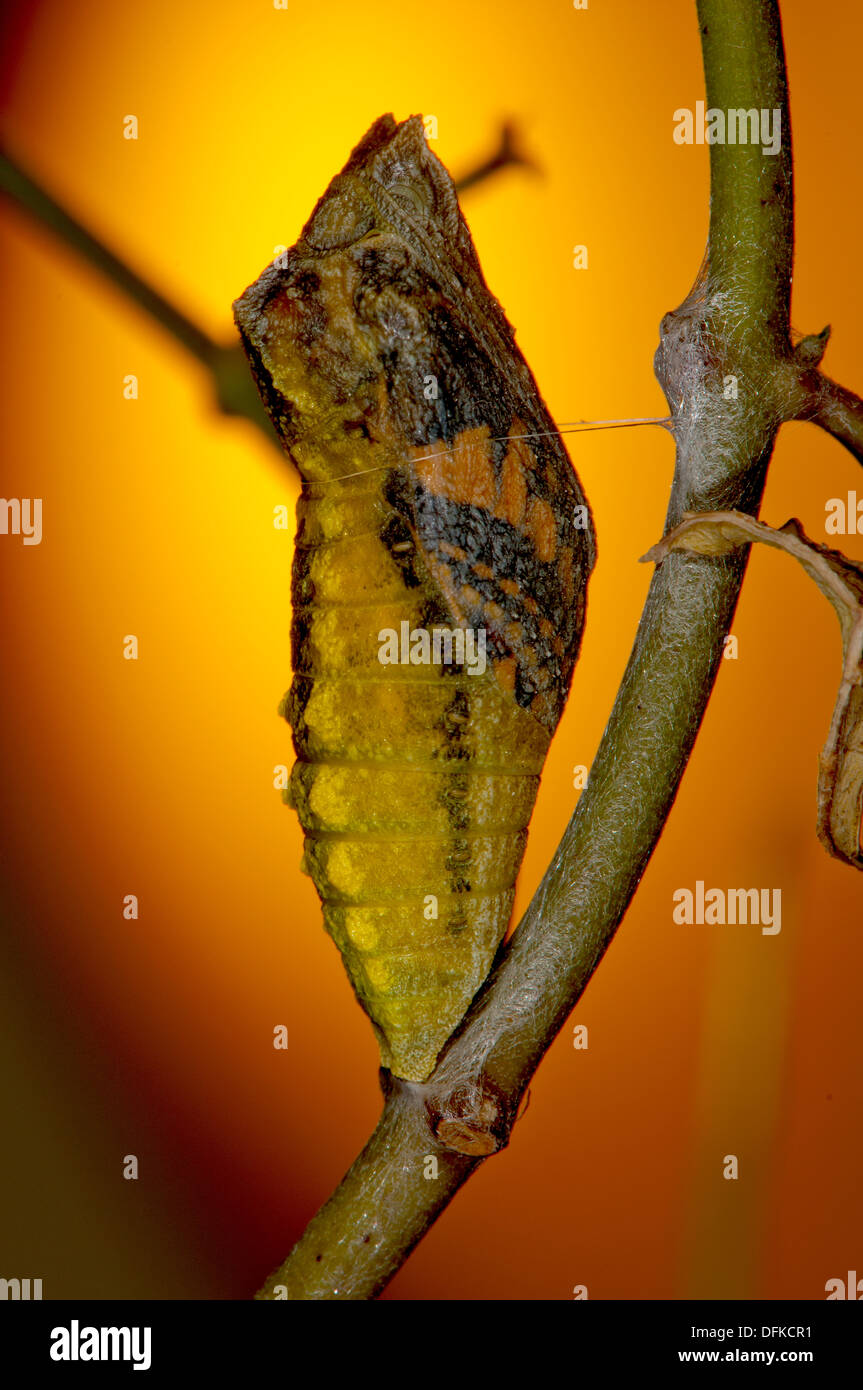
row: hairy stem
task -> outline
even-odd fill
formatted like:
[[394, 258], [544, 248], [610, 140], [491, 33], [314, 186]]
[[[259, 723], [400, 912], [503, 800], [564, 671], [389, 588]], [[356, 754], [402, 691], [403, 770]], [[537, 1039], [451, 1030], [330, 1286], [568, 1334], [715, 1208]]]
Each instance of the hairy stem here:
[[811, 421], [836, 438], [863, 465], [863, 401], [851, 391], [814, 370], [795, 371], [791, 368], [785, 418]]

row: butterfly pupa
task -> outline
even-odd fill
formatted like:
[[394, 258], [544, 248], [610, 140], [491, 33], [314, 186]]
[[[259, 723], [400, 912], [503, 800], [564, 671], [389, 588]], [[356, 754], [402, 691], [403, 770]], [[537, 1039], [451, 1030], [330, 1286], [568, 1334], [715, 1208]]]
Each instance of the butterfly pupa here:
[[587, 582], [596, 557], [591, 516], [575, 472], [501, 307], [486, 286], [450, 175], [426, 145], [419, 115], [399, 124], [386, 115], [375, 122], [317, 204], [296, 245], [263, 272], [235, 304], [236, 321], [265, 406], [301, 481], [291, 587], [293, 681], [281, 708], [291, 724], [296, 755], [289, 792], [305, 833], [304, 865], [320, 895], [325, 923], [378, 1037], [382, 1066], [408, 1081], [424, 1081], [484, 979], [506, 930], [544, 759], [567, 696], [584, 624]]

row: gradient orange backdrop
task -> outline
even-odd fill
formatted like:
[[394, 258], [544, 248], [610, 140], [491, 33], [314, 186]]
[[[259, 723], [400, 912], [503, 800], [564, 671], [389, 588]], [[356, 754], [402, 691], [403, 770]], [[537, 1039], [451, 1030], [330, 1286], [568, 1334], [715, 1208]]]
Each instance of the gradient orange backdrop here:
[[[15, 208], [4, 205], [3, 495], [44, 499], [43, 544], [0, 536], [3, 691], [4, 1114], [0, 1277], [42, 1277], [45, 1298], [246, 1298], [282, 1258], [363, 1144], [379, 1112], [376, 1048], [300, 867], [301, 831], [273, 788], [273, 767], [293, 760], [289, 730], [275, 709], [290, 680], [290, 535], [272, 528], [273, 507], [298, 495], [292, 473], [250, 424], [217, 415], [204, 371], [120, 294]], [[95, 0], [8, 6], [4, 133], [9, 149], [90, 227], [217, 338], [232, 338], [231, 302], [300, 228], [321, 192], [375, 116], [436, 115], [436, 151], [456, 176], [488, 155], [502, 117], [513, 116], [541, 174], [509, 169], [462, 199], [484, 269], [557, 420], [665, 414], [651, 367], [660, 318], [686, 294], [704, 251], [709, 196], [707, 150], [672, 142], [672, 111], [704, 97], [695, 8], [684, 0], [498, 3], [313, 0], [151, 0], [144, 8]], [[387, 1299], [569, 1299], [581, 1283], [593, 1298], [823, 1298], [825, 1281], [863, 1267], [860, 1023], [863, 883], [852, 870], [829, 860], [814, 838], [816, 772], [841, 666], [838, 628], [829, 606], [784, 556], [755, 551], [735, 624], [740, 659], [726, 662], [667, 830], [612, 948], [536, 1078], [509, 1150], [482, 1167], [388, 1289]], [[858, 391], [863, 387], [858, 69], [863, 13], [854, 2], [784, 5], [796, 159], [798, 245], [792, 314], [801, 332], [834, 325], [824, 369]], [[651, 428], [569, 436], [571, 452], [595, 513], [600, 543], [582, 658], [544, 776], [516, 906], [525, 906], [574, 807], [573, 765], [591, 763], [625, 663], [650, 575], [636, 560], [661, 533], [674, 456], [670, 438]], [[826, 499], [863, 486], [852, 457], [809, 425], [781, 431], [762, 515], [776, 525], [794, 513], [823, 540]], [[782, 888], [783, 931], [673, 925], [671, 892], [695, 884]], [[573, 1050], [573, 1023], [589, 1025], [589, 1050]], [[123, 1181], [124, 1155], [139, 1156], [139, 1181]], [[574, 244], [588, 246], [589, 270], [572, 269]], [[739, 1181], [721, 1177], [727, 1153], [739, 1156]], [[127, 633], [138, 635], [140, 660], [122, 659]], [[272, 1049], [277, 1023], [289, 1027], [289, 1051]], [[127, 893], [139, 895], [139, 920], [121, 915]], [[122, 139], [125, 115], [138, 116], [139, 140]], [[138, 375], [140, 399], [123, 399], [125, 375]]]

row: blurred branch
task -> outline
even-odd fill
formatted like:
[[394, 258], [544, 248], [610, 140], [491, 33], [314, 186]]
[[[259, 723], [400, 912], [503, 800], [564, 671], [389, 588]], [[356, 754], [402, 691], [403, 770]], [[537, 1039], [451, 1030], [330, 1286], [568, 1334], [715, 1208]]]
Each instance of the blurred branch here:
[[243, 415], [260, 428], [270, 444], [279, 447], [250, 375], [241, 344], [220, 344], [214, 340], [100, 240], [47, 192], [39, 183], [5, 152], [0, 152], [0, 191], [15, 201], [32, 218], [104, 275], [124, 296], [141, 308], [202, 364], [210, 375], [219, 408], [226, 414]]
[[[576, 1003], [616, 931], [663, 830], [711, 693], [748, 559], [748, 549], [717, 557], [672, 552], [654, 574], [629, 663], [584, 793], [531, 904], [427, 1083], [417, 1085], [382, 1075], [386, 1102], [378, 1127], [344, 1179], [258, 1297], [319, 1300], [375, 1298], [480, 1162], [507, 1143], [523, 1094], [540, 1060]], [[756, 514], [784, 404], [784, 374], [791, 352], [789, 315], [793, 242], [792, 163], [784, 54], [777, 0], [697, 0], [708, 107], [779, 110], [783, 140], [778, 154], [766, 156], [756, 144], [711, 144], [711, 210], [707, 258], [686, 301], [663, 320], [655, 367], [671, 409], [677, 463], [665, 529], [674, 527], [685, 513], [723, 508]], [[729, 375], [742, 385], [738, 398], [729, 401], [723, 384]], [[437, 1158], [438, 1177], [424, 1177], [427, 1156]]]
[[100, 271], [119, 289], [160, 323], [172, 336], [201, 361], [209, 366], [209, 357], [216, 344], [186, 316], [143, 279], [68, 212], [17, 163], [4, 152], [0, 157], [0, 191], [10, 196], [36, 220]]
[[536, 171], [538, 166], [518, 148], [517, 129], [514, 123], [506, 121], [502, 124], [498, 148], [488, 159], [454, 182], [459, 195], [507, 167], [518, 166]]
[[[284, 456], [266, 415], [240, 342], [218, 343], [79, 221], [7, 153], [0, 151], [0, 192], [13, 200], [37, 223], [77, 253], [187, 350], [208, 371], [218, 407], [224, 414], [247, 417], [265, 435], [266, 441]], [[476, 185], [511, 164], [532, 167], [529, 160], [516, 150], [514, 125], [505, 122], [496, 154], [467, 174], [458, 186], [461, 191]]]

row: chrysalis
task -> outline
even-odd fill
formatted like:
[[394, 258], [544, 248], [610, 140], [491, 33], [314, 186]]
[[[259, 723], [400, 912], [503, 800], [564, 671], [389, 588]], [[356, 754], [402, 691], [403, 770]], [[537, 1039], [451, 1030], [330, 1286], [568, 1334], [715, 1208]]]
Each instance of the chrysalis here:
[[282, 708], [292, 727], [296, 756], [290, 791], [305, 833], [304, 865], [321, 895], [324, 920], [378, 1037], [383, 1067], [408, 1080], [423, 1081], [485, 977], [508, 924], [543, 761], [567, 695], [583, 628], [587, 580], [596, 558], [591, 516], [574, 471], [501, 307], [488, 290], [449, 175], [426, 145], [420, 116], [399, 124], [386, 115], [376, 121], [317, 205], [296, 246], [267, 269], [235, 304], [236, 319], [265, 405], [302, 482], [292, 577], [294, 679]]

